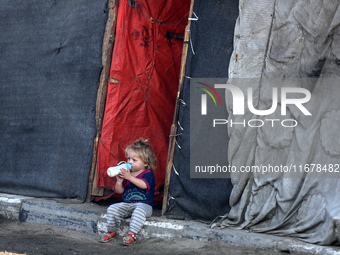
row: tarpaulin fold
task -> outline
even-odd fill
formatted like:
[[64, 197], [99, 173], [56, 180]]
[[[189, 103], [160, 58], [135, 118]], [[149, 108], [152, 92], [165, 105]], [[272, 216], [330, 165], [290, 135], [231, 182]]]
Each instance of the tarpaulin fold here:
[[[339, 64], [340, 7], [339, 2], [328, 0], [322, 2], [312, 1], [307, 5], [305, 1], [261, 0], [256, 2], [244, 1], [240, 5], [241, 11], [235, 29], [235, 45], [229, 71], [231, 82], [242, 89], [251, 87], [258, 98], [257, 109], [272, 104], [274, 98], [265, 93], [283, 84], [285, 88], [301, 88], [309, 90], [312, 96], [305, 105], [312, 115], [307, 116], [293, 105], [287, 107], [287, 114], [281, 115], [277, 114], [278, 118], [289, 118], [296, 121], [297, 125], [293, 128], [280, 126], [270, 127], [266, 126], [254, 128], [230, 128], [229, 159], [234, 166], [242, 166], [283, 166], [287, 169], [263, 172], [232, 173], [233, 188], [230, 201], [232, 208], [217, 225], [230, 228], [245, 229], [252, 231], [298, 238], [306, 242], [324, 245], [340, 245], [339, 224], [340, 209], [339, 204], [340, 195], [339, 168], [339, 160], [340, 156], [338, 135], [340, 110], [338, 97], [339, 93]], [[233, 107], [229, 105], [230, 117], [236, 121], [245, 117], [233, 115]], [[252, 78], [251, 84], [244, 82], [245, 78]], [[237, 61], [236, 55], [243, 55]], [[256, 118], [252, 113], [246, 113]], [[243, 138], [237, 140], [237, 135]]]

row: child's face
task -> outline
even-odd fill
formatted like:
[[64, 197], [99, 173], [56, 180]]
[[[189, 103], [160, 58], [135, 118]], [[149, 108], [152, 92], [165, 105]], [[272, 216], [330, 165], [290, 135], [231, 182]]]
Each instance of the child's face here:
[[132, 172], [136, 172], [141, 171], [146, 169], [147, 163], [143, 162], [139, 155], [134, 151], [133, 150], [129, 150], [127, 153], [127, 163], [131, 164], [131, 170]]

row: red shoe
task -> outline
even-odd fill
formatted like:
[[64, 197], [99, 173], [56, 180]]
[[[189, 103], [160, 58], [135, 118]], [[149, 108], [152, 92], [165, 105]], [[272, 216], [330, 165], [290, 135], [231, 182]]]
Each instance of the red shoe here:
[[108, 232], [107, 233], [105, 236], [101, 237], [101, 239], [99, 241], [103, 243], [105, 243], [111, 240], [118, 235], [116, 234], [118, 233]]
[[136, 241], [136, 237], [135, 234], [131, 233], [130, 233], [125, 237], [123, 238], [122, 243], [122, 244], [127, 246], [132, 244]]

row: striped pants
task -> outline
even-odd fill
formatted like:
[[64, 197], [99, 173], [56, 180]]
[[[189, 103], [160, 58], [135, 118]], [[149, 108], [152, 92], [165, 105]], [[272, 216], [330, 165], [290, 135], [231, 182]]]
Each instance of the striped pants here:
[[107, 228], [109, 232], [117, 232], [119, 226], [120, 226], [122, 218], [125, 218], [131, 216], [130, 226], [129, 230], [135, 234], [139, 232], [145, 224], [146, 218], [151, 216], [153, 211], [152, 206], [144, 203], [128, 203], [122, 202], [120, 203], [115, 203], [108, 207], [107, 212]]

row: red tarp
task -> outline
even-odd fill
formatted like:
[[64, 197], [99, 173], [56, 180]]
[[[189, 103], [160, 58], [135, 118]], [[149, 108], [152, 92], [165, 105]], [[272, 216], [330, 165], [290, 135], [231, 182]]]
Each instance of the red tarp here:
[[167, 31], [172, 33], [183, 34], [187, 23], [190, 0], [142, 0], [138, 1], [130, 0], [119, 1], [116, 29], [116, 37], [113, 51], [101, 139], [98, 147], [97, 164], [98, 177], [97, 182], [98, 187], [114, 188], [115, 179], [107, 176], [106, 171], [109, 166], [113, 166], [125, 159], [125, 147], [139, 138], [148, 138], [150, 144], [153, 148], [157, 157], [157, 168], [155, 172], [156, 184], [156, 202], [162, 200], [162, 187], [164, 183], [170, 128], [172, 123], [178, 86], [179, 74], [183, 40], [177, 39], [169, 39], [165, 36]]

